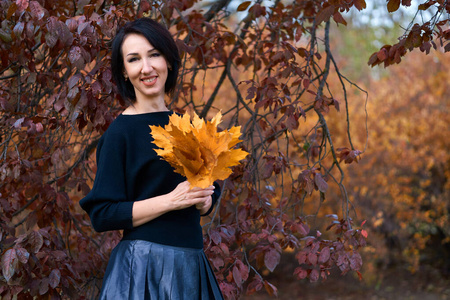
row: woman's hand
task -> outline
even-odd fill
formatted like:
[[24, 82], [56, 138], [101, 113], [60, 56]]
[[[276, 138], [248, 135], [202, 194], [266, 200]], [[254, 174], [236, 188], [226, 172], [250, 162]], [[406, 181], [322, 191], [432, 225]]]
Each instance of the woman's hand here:
[[215, 186], [210, 186], [204, 189], [199, 188], [195, 187], [191, 189], [190, 183], [187, 181], [181, 183], [170, 193], [171, 205], [171, 210], [177, 210], [186, 208], [195, 205], [200, 212], [200, 214], [204, 214], [208, 211], [212, 204], [212, 200], [211, 196], [214, 192]]
[[132, 214], [133, 222], [133, 226], [136, 227], [146, 223], [170, 211], [183, 209], [195, 205], [200, 212], [202, 214], [206, 213], [212, 205], [212, 200], [211, 196], [214, 192], [214, 185], [204, 189], [194, 187], [191, 189], [188, 181], [186, 181], [181, 183], [171, 192], [167, 194], [139, 201], [134, 202]]

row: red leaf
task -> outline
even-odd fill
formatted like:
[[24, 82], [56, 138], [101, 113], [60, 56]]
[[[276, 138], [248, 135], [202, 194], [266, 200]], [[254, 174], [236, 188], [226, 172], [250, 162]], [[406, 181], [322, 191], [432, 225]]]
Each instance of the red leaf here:
[[219, 245], [221, 242], [221, 237], [219, 233], [215, 230], [211, 230], [210, 235], [211, 240], [217, 245]]
[[264, 262], [266, 267], [272, 272], [273, 272], [275, 268], [278, 264], [280, 261], [281, 256], [279, 252], [276, 250], [272, 248], [270, 248], [269, 251], [266, 252], [264, 256]]
[[248, 279], [249, 274], [249, 270], [247, 266], [241, 260], [237, 260], [236, 263], [240, 272], [242, 280], [245, 281]]
[[39, 232], [35, 231], [31, 231], [28, 236], [28, 242], [31, 246], [31, 250], [35, 253], [39, 252], [39, 251], [42, 247], [44, 243], [44, 241], [43, 237]]
[[318, 260], [320, 264], [324, 264], [325, 263], [329, 260], [330, 256], [330, 248], [328, 247], [324, 247], [321, 251]]
[[352, 270], [359, 270], [362, 266], [362, 259], [359, 253], [355, 252], [354, 252], [352, 256], [349, 258], [350, 266]]
[[22, 264], [26, 264], [28, 261], [30, 255], [27, 250], [21, 247], [17, 247], [19, 248], [16, 248], [16, 253], [19, 260]]
[[333, 18], [336, 23], [341, 23], [339, 24], [347, 25], [347, 23], [345, 19], [343, 17], [340, 12], [336, 12], [333, 14]]
[[286, 125], [289, 130], [292, 131], [298, 128], [299, 125], [298, 118], [293, 114], [289, 116], [286, 121]]
[[84, 60], [82, 54], [82, 50], [79, 46], [76, 46], [72, 47], [69, 53], [69, 59], [72, 64], [79, 69], [82, 69], [84, 65]]
[[51, 252], [53, 256], [55, 261], [60, 261], [64, 260], [67, 256], [66, 252], [59, 250], [55, 250]]
[[46, 294], [48, 292], [49, 286], [49, 278], [43, 278], [39, 285], [39, 294], [42, 295]]
[[383, 61], [387, 59], [388, 57], [388, 53], [386, 49], [384, 48], [383, 48], [378, 52], [377, 53], [377, 58], [381, 61]]
[[366, 238], [368, 237], [368, 234], [366, 230], [361, 230], [361, 234]]
[[299, 264], [303, 264], [306, 263], [307, 255], [308, 254], [304, 251], [301, 251], [296, 254], [296, 258]]
[[52, 288], [56, 288], [59, 285], [61, 277], [61, 273], [59, 269], [53, 269], [50, 274], [49, 277], [49, 284]]
[[255, 278], [247, 287], [247, 294], [250, 294], [248, 295], [255, 293], [257, 291], [261, 290], [262, 286], [263, 288], [263, 283], [259, 277], [255, 277]]
[[315, 176], [315, 182], [320, 192], [325, 193], [327, 191], [328, 187], [328, 185], [321, 175], [320, 173], [316, 173]]
[[239, 270], [236, 265], [235, 265], [232, 270], [233, 278], [236, 284], [239, 286], [242, 284], [243, 280], [241, 276], [241, 274]]
[[316, 282], [319, 278], [319, 271], [317, 269], [313, 269], [310, 274], [309, 277], [311, 282]]
[[69, 78], [68, 83], [68, 88], [71, 89], [76, 85], [81, 78], [82, 78], [81, 73], [78, 73]]
[[309, 253], [307, 257], [307, 260], [309, 264], [314, 266], [315, 265], [317, 264], [317, 259], [318, 261], [317, 255], [314, 253]]
[[259, 18], [261, 16], [266, 14], [266, 9], [265, 7], [260, 5], [261, 4], [256, 3], [249, 9], [249, 13], [251, 13], [254, 17], [255, 18]]
[[358, 274], [359, 280], [362, 280], [363, 278], [362, 274], [358, 271], [355, 272]]
[[220, 257], [213, 257], [215, 258], [211, 258], [211, 261], [214, 267], [218, 270], [220, 269], [220, 267], [224, 266], [224, 262], [222, 258]]
[[29, 0], [19, 0], [15, 1], [17, 6], [17, 10], [20, 12], [28, 8], [29, 4]]
[[3, 255], [1, 260], [2, 270], [3, 276], [7, 282], [11, 279], [15, 273], [17, 266], [18, 261], [16, 251], [15, 249], [8, 249]]
[[405, 6], [409, 6], [407, 7], [411, 6], [411, 0], [401, 0], [401, 4]]
[[45, 9], [36, 1], [31, 1], [29, 4], [29, 5], [31, 12], [32, 17], [38, 20], [40, 20], [44, 17], [45, 13]]
[[301, 223], [299, 226], [298, 230], [303, 236], [307, 236], [309, 233], [310, 229], [308, 225], [304, 223]]
[[319, 12], [316, 17], [316, 25], [318, 25], [324, 21], [328, 21], [333, 14], [335, 10], [335, 6], [331, 5], [324, 8], [320, 11]]
[[308, 274], [307, 271], [302, 268], [298, 267], [297, 267], [294, 272], [294, 275], [296, 275], [298, 279], [302, 279], [306, 278]]

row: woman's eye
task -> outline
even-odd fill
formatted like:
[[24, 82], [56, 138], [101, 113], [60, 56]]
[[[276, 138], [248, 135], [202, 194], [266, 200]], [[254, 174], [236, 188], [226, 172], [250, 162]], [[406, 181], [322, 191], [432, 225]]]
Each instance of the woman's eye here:
[[131, 58], [127, 61], [130, 63], [135, 61], [138, 59], [135, 57]]
[[157, 57], [161, 56], [161, 54], [157, 52], [153, 53], [152, 52], [151, 57]]

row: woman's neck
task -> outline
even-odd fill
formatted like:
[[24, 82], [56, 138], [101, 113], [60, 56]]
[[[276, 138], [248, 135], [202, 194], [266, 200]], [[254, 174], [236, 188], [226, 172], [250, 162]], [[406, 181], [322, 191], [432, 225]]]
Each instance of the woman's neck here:
[[137, 99], [137, 101], [128, 107], [123, 113], [124, 114], [140, 114], [147, 113], [164, 111], [168, 111], [169, 110], [165, 104], [164, 101], [159, 101], [155, 102], [155, 101], [150, 102], [138, 101]]

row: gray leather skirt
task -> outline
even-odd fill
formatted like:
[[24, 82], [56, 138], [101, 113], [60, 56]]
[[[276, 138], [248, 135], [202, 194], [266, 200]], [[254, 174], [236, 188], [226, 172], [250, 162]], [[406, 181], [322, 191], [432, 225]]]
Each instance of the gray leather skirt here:
[[117, 300], [127, 299], [146, 300], [164, 300], [223, 299], [217, 280], [203, 250], [199, 249], [175, 247], [139, 240], [122, 240], [112, 252], [103, 281], [100, 299]]

